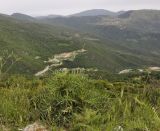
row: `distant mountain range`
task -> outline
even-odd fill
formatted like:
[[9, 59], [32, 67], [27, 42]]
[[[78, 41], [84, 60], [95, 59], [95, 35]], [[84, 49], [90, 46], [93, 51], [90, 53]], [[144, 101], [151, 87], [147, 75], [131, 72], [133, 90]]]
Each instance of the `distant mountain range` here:
[[96, 68], [100, 70], [111, 72], [118, 72], [121, 70], [129, 68], [135, 68], [153, 66], [160, 66], [160, 60], [159, 62], [160, 52], [160, 10], [136, 10], [116, 12], [111, 12], [106, 10], [96, 9], [67, 16], [52, 15], [46, 16], [37, 17], [33, 17], [23, 14], [17, 13], [10, 15], [0, 15], [0, 54], [5, 50], [14, 51], [18, 56], [22, 58], [20, 62], [18, 62], [13, 71], [15, 73], [17, 72], [33, 74], [42, 69], [47, 65], [43, 62], [54, 56], [54, 55], [77, 50], [84, 48], [88, 51], [84, 55], [77, 56], [75, 60], [71, 62], [66, 60], [63, 65], [58, 68], [65, 68], [63, 67], [72, 68], [80, 67], [89, 68]]
[[[50, 18], [67, 17], [75, 17], [90, 16], [117, 16], [122, 14], [126, 12], [127, 11], [124, 11], [114, 12], [102, 9], [95, 9], [91, 10], [83, 11], [82, 12], [66, 16], [60, 15], [53, 15], [53, 14], [45, 16], [38, 16], [35, 18], [39, 19]], [[10, 16], [12, 16], [19, 19], [26, 19], [30, 20], [28, 19], [33, 19], [33, 17], [23, 14], [19, 13], [14, 13]]]
[[92, 9], [94, 10], [89, 10], [81, 12], [76, 14], [70, 15], [71, 16], [79, 17], [78, 16], [80, 17], [83, 16], [116, 16], [124, 13], [125, 11], [114, 12], [102, 9]]

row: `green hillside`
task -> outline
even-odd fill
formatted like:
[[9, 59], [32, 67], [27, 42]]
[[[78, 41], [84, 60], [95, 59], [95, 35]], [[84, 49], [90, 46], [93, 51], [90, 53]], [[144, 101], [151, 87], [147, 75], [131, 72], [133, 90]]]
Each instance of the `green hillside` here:
[[[160, 14], [158, 10], [141, 10], [133, 11], [135, 10], [131, 11], [127, 11], [117, 16], [89, 16], [73, 17], [69, 17], [49, 18], [43, 19], [42, 22], [47, 23], [51, 25], [56, 25], [62, 27], [67, 27], [78, 31], [85, 32], [86, 32], [95, 36], [99, 38], [101, 42], [103, 42], [108, 48], [108, 46], [117, 51], [118, 49], [119, 56], [123, 56], [125, 60], [129, 62], [131, 64], [127, 64], [128, 68], [134, 65], [133, 62], [137, 66], [146, 64], [146, 66], [150, 65], [155, 66], [159, 66], [158, 59], [157, 59], [160, 55], [160, 43], [159, 45], [160, 37], [160, 28], [159, 30], [160, 22]], [[117, 53], [113, 52], [112, 56]], [[126, 63], [122, 64], [126, 67]], [[107, 43], [109, 42], [110, 44]], [[151, 61], [153, 60], [154, 62]]]
[[160, 104], [160, 91], [159, 87], [160, 79], [159, 74], [151, 74], [148, 76], [147, 74], [131, 75], [125, 76], [121, 75], [118, 80], [114, 75], [110, 81], [101, 79], [96, 80], [83, 74], [77, 74], [59, 73], [45, 79], [29, 78], [18, 75], [12, 76], [1, 82], [0, 95], [1, 100], [0, 103], [0, 128], [3, 131], [13, 131], [22, 130], [33, 129], [33, 127], [38, 130], [55, 131], [59, 130], [60, 131], [79, 131], [83, 130], [88, 131], [103, 131], [101, 130], [110, 131], [114, 130], [139, 131], [143, 131], [147, 130], [156, 131], [160, 130], [160, 112], [159, 108]]
[[[19, 68], [15, 69], [24, 72], [32, 72], [38, 71], [41, 67], [42, 69], [44, 65], [43, 61], [46, 60], [54, 54], [63, 52], [68, 51], [76, 50], [80, 48], [82, 48], [82, 45], [77, 39], [68, 37], [73, 35], [63, 29], [62, 29], [41, 24], [29, 22], [30, 21], [20, 21], [8, 16], [0, 16], [0, 47], [1, 45], [0, 51], [1, 53], [5, 50], [13, 51], [16, 54], [22, 59], [19, 63]], [[38, 55], [39, 59], [35, 59]]]
[[[134, 30], [122, 30], [118, 27], [114, 26], [107, 26], [96, 24], [105, 16], [87, 17], [80, 17], [58, 18], [46, 20], [39, 20], [35, 18], [30, 17], [22, 14], [16, 14], [11, 16], [3, 15], [0, 16], [0, 54], [5, 50], [13, 51], [21, 60], [15, 65], [11, 71], [13, 73], [21, 73], [34, 74], [44, 69], [48, 65], [44, 62], [51, 58], [56, 54], [65, 53], [78, 50], [84, 48], [88, 51], [85, 54], [76, 56], [75, 61], [69, 61], [65, 60], [63, 65], [57, 68], [75, 68], [79, 67], [84, 68], [96, 68], [101, 71], [118, 72], [121, 70], [128, 68], [133, 68], [153, 66], [159, 66], [160, 64], [158, 57], [160, 56], [159, 43], [159, 34], [154, 32], [146, 33], [138, 33]], [[59, 26], [56, 25], [59, 23]]]

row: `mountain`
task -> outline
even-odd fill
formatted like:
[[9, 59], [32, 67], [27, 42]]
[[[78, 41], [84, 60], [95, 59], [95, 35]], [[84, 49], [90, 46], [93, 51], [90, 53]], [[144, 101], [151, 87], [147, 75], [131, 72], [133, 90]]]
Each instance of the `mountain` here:
[[88, 16], [100, 16], [101, 14], [101, 16], [105, 15], [110, 16], [114, 16], [117, 14], [115, 12], [107, 11], [109, 10], [99, 9], [92, 9], [94, 10], [89, 10], [78, 13], [72, 15], [70, 15], [75, 17]]
[[[43, 61], [47, 61], [50, 57], [51, 58], [56, 54], [62, 54], [60, 53], [70, 52], [82, 49], [84, 46], [84, 40], [85, 42], [85, 49], [88, 52], [84, 55], [76, 57], [75, 61], [71, 62], [67, 61], [65, 63], [62, 67], [67, 67], [74, 68], [79, 67], [92, 68], [107, 69], [114, 68], [111, 66], [114, 62], [116, 67], [118, 64], [115, 63], [114, 60], [110, 59], [111, 52], [116, 58], [118, 56], [111, 49], [110, 42], [107, 47], [103, 43], [93, 36], [86, 34], [81, 34], [78, 32], [67, 29], [63, 27], [59, 27], [43, 24], [39, 22], [38, 23], [29, 21], [24, 21], [14, 18], [10, 16], [5, 16], [1, 15], [0, 18], [0, 55], [6, 50], [13, 52], [22, 59], [13, 67], [12, 73], [21, 73], [34, 74], [43, 69], [47, 64]], [[108, 62], [108, 64], [105, 63]]]
[[[70, 28], [80, 31], [89, 33], [106, 40], [110, 39], [110, 40], [125, 44], [128, 48], [131, 48], [131, 45], [138, 49], [138, 50], [142, 49], [146, 49], [146, 45], [149, 44], [148, 47], [151, 47], [156, 49], [157, 51], [157, 45], [159, 48], [158, 40], [159, 42], [160, 30], [160, 11], [154, 10], [137, 10], [133, 11], [128, 11], [123, 13], [123, 14], [116, 16], [93, 16], [73, 17], [61, 18], [49, 19], [43, 20], [44, 22], [52, 25], [52, 24], [60, 26], [64, 26]], [[141, 47], [143, 48], [138, 48]]]
[[22, 59], [13, 67], [12, 73], [23, 73], [34, 74], [42, 70], [46, 67], [52, 66], [45, 62], [52, 61], [52, 58], [63, 57], [70, 56], [70, 54], [75, 54], [83, 48], [86, 50], [86, 53], [77, 56], [70, 60], [64, 59], [63, 65], [57, 68], [96, 68], [103, 71], [114, 72], [114, 73], [118, 72], [123, 69], [144, 67], [153, 66], [160, 66], [159, 58], [160, 56], [160, 36], [159, 29], [160, 31], [159, 15], [159, 11], [142, 10], [144, 11], [135, 11], [123, 12], [123, 15], [113, 16], [93, 16], [71, 17], [45, 18], [41, 19], [33, 18], [35, 20], [25, 19], [29, 17], [28, 16], [21, 20], [20, 17], [0, 15], [0, 55], [5, 50], [13, 51], [17, 55]]
[[124, 11], [114, 12], [102, 9], [91, 9], [93, 10], [89, 10], [74, 14], [66, 16], [60, 15], [51, 15], [53, 14], [46, 16], [39, 16], [35, 18], [40, 19], [51, 19], [53, 18], [66, 17], [64, 18], [69, 17], [75, 17], [90, 16], [117, 16], [122, 14], [126, 12], [127, 11]]
[[[47, 23], [52, 24], [57, 24], [66, 26], [73, 27], [77, 29], [82, 27], [86, 27], [81, 29], [88, 30], [88, 26], [92, 28], [96, 26], [111, 27], [118, 28], [122, 30], [127, 30], [143, 32], [156, 32], [154, 33], [160, 32], [159, 23], [160, 25], [160, 11], [156, 10], [132, 10], [130, 11], [124, 12], [120, 14], [117, 16], [104, 16], [106, 15], [100, 16], [102, 15], [94, 16], [90, 16], [72, 17], [65, 17], [52, 19], [52, 18], [46, 20]], [[45, 22], [45, 19], [44, 20]]]
[[[132, 52], [133, 54], [131, 55], [136, 56], [137, 53], [141, 56], [147, 56], [146, 60], [147, 59], [148, 59], [152, 60], [159, 57], [160, 53], [160, 43], [159, 45], [160, 37], [160, 11], [158, 10], [129, 10], [131, 11], [124, 12], [121, 14], [117, 16], [92, 16], [70, 17], [62, 18], [48, 19], [44, 19], [43, 22], [53, 25], [61, 26], [73, 29], [77, 31], [84, 32], [94, 35], [100, 39], [102, 42], [102, 39], [104, 43], [108, 43], [108, 41], [112, 41], [114, 47], [112, 48], [120, 48], [117, 46], [121, 46], [122, 48]], [[153, 62], [149, 62], [151, 66], [156, 64], [151, 64]], [[125, 52], [121, 51], [119, 51], [123, 53]]]
[[28, 21], [34, 21], [35, 20], [33, 16], [32, 18], [31, 16], [19, 13], [13, 13], [11, 16], [14, 18], [21, 20]]
[[66, 30], [63, 28], [58, 28], [53, 26], [49, 26], [47, 25], [34, 22], [21, 20], [13, 18], [14, 17], [8, 16], [0, 15], [0, 54], [2, 54], [4, 50], [8, 50], [10, 52], [14, 52], [17, 56], [21, 58], [21, 60], [14, 66], [12, 71], [16, 73], [16, 72], [21, 73], [27, 73], [32, 74], [44, 68], [45, 64], [44, 61], [46, 60], [53, 55], [57, 53], [65, 52], [75, 50], [82, 48], [82, 44], [78, 44], [81, 42], [75, 40], [75, 38], [70, 38], [71, 34], [72, 36], [72, 31], [71, 33]]

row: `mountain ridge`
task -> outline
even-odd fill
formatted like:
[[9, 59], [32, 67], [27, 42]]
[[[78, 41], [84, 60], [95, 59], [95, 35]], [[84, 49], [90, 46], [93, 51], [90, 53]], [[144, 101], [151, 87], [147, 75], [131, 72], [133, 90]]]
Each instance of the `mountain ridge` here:
[[10, 15], [12, 17], [20, 20], [24, 20], [25, 22], [25, 20], [28, 21], [34, 21], [36, 19], [33, 17], [25, 14], [19, 13], [14, 13]]
[[79, 17], [84, 16], [96, 16], [103, 15], [114, 16], [118, 13], [110, 11], [103, 9], [90, 9], [92, 10], [88, 10], [77, 13], [70, 15], [69, 16]]

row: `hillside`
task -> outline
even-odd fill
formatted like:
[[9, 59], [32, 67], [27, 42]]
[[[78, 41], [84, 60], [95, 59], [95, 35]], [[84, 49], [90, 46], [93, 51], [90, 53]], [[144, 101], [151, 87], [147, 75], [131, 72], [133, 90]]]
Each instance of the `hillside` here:
[[[86, 35], [84, 36], [76, 33], [63, 28], [52, 26], [50, 26], [38, 23], [16, 19], [9, 16], [3, 16], [0, 16], [1, 21], [0, 22], [0, 27], [1, 31], [0, 35], [1, 41], [0, 43], [1, 47], [0, 53], [1, 53], [5, 50], [13, 51], [16, 55], [22, 59], [13, 67], [12, 72], [19, 73], [27, 73], [31, 74], [36, 73], [44, 68], [47, 65], [43, 62], [50, 58], [55, 54], [81, 49], [84, 45], [84, 42], [83, 37], [86, 38], [88, 37]], [[103, 55], [102, 50], [109, 50], [107, 49], [103, 49], [103, 45], [101, 48], [99, 41], [98, 44], [96, 41], [90, 42], [90, 40], [85, 40], [86, 48], [88, 52], [88, 54], [82, 57], [78, 57], [74, 64], [73, 62], [70, 63], [66, 62], [66, 66], [73, 67], [80, 67], [78, 66], [87, 67], [100, 67], [102, 70], [105, 66], [105, 64], [97, 63], [98, 59], [100, 62], [105, 56], [101, 55], [102, 53]], [[101, 58], [98, 56], [102, 56]]]
[[[107, 45], [108, 41], [113, 41], [110, 43], [115, 43], [110, 45], [115, 49], [119, 48], [118, 49], [120, 53], [124, 52], [124, 50], [130, 53], [129, 57], [133, 55], [134, 56], [139, 55], [140, 61], [146, 59], [144, 60], [150, 61], [151, 65], [155, 65], [151, 61], [154, 59], [158, 58], [160, 54], [160, 47], [159, 43], [160, 37], [160, 27], [159, 29], [160, 21], [160, 11], [156, 10], [133, 10], [131, 11], [123, 12], [123, 14], [116, 16], [84, 16], [78, 17], [74, 16], [70, 17], [64, 17], [52, 19], [43, 19], [43, 22], [47, 23], [51, 25], [54, 25], [67, 27], [78, 31], [85, 32], [89, 33], [97, 37]], [[141, 63], [143, 66], [144, 61]], [[127, 60], [128, 62], [128, 58], [124, 58]], [[142, 57], [146, 57], [147, 58], [142, 58]], [[138, 62], [133, 62], [136, 63]]]
[[24, 14], [18, 13], [13, 13], [11, 16], [14, 18], [21, 20], [28, 21], [33, 21], [36, 20], [32, 17]]
[[29, 131], [41, 130], [42, 131], [64, 130], [73, 131], [89, 130], [96, 131], [107, 130], [105, 131], [120, 130], [132, 131], [140, 130], [138, 131], [145, 130], [158, 131], [160, 128], [160, 113], [159, 108], [160, 104], [159, 102], [160, 88], [159, 90], [160, 79], [159, 74], [149, 74], [129, 75], [120, 75], [118, 80], [115, 76], [109, 76], [113, 81], [107, 81], [108, 77], [104, 79], [96, 79], [90, 78], [83, 74], [58, 73], [44, 79], [29, 78], [19, 75], [11, 76], [5, 80], [0, 81], [1, 86], [0, 91], [0, 121], [1, 119], [0, 128], [3, 131], [9, 130], [14, 131], [20, 130]]
[[[44, 62], [51, 58], [56, 54], [66, 53], [75, 51], [83, 48], [88, 51], [85, 54], [76, 56], [74, 61], [64, 60], [63, 64], [57, 68], [75, 68], [79, 67], [84, 68], [97, 68], [98, 70], [102, 70], [117, 73], [123, 69], [132, 68], [136, 68], [154, 66], [160, 66], [159, 58], [160, 54], [159, 46], [160, 35], [157, 27], [157, 31], [146, 31], [142, 28], [138, 28], [143, 31], [139, 31], [133, 27], [128, 22], [126, 28], [122, 28], [118, 23], [118, 25], [114, 24], [113, 20], [118, 19], [121, 21], [133, 21], [129, 19], [132, 16], [137, 21], [141, 21], [143, 22], [150, 19], [152, 19], [147, 17], [154, 17], [154, 15], [150, 16], [150, 14], [157, 11], [152, 11], [149, 13], [147, 13], [151, 11], [137, 11], [140, 12], [146, 12], [145, 19], [146, 20], [142, 21], [137, 15], [133, 15], [133, 10], [127, 18], [123, 18], [125, 14], [114, 17], [108, 16], [96, 16], [74, 17], [48, 18], [40, 19], [32, 18], [35, 20], [33, 21], [27, 19], [31, 17], [22, 14], [17, 17], [1, 15], [0, 18], [0, 44], [1, 48], [0, 50], [1, 54], [4, 50], [14, 51], [21, 59], [13, 68], [12, 72], [16, 73], [18, 72], [23, 73], [34, 74], [44, 69], [48, 64]], [[155, 13], [156, 20], [155, 18], [148, 28], [153, 28], [156, 22], [159, 25], [158, 13]], [[140, 16], [142, 15], [138, 13]]]
[[[28, 21], [19, 20], [11, 17], [9, 16], [0, 16], [0, 47], [1, 45], [0, 53], [1, 53], [5, 50], [13, 51], [16, 54], [21, 58], [21, 60], [18, 64], [19, 68], [15, 67], [14, 71], [15, 73], [18, 69], [18, 72], [25, 73], [32, 73], [37, 71], [42, 68], [43, 68], [44, 64], [43, 60], [46, 60], [53, 55], [57, 53], [60, 53], [64, 51], [70, 51], [82, 48], [82, 44], [78, 44], [81, 43], [77, 40], [73, 38], [73, 39], [68, 37], [69, 33], [63, 29], [62, 29], [41, 24]], [[37, 60], [36, 57], [40, 57]]]
[[[78, 17], [74, 16], [70, 17], [66, 17], [51, 19], [53, 18], [48, 19], [44, 19], [44, 21], [50, 23], [50, 24], [55, 23], [72, 27], [79, 29], [81, 27], [84, 31], [91, 29], [89, 28], [94, 28], [98, 26], [103, 27], [112, 27], [117, 28], [121, 30], [135, 31], [141, 33], [141, 32], [146, 33], [159, 33], [160, 31], [159, 27], [158, 29], [160, 22], [160, 11], [156, 10], [130, 10], [132, 11], [127, 11], [122, 13], [117, 16], [108, 16], [102, 15], [104, 16], [99, 15], [95, 16], [90, 15], [88, 16], [82, 16]], [[90, 26], [87, 28], [85, 27]]]

